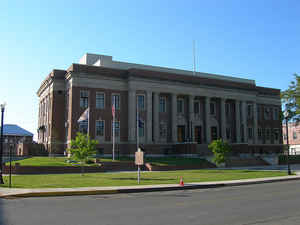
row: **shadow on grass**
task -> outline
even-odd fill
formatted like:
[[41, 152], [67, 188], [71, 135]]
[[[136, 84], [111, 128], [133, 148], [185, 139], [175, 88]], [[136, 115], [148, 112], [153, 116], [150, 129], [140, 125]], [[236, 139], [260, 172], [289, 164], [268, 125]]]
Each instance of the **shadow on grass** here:
[[[171, 178], [142, 178], [141, 176], [141, 180], [146, 181], [175, 181], [179, 179]], [[135, 181], [138, 179], [135, 177], [133, 178], [109, 178], [112, 180], [126, 180], [130, 181], [128, 180], [132, 181], [131, 180]]]
[[258, 171], [245, 170], [239, 172], [246, 173], [256, 173]]
[[[8, 200], [2, 199], [0, 199], [0, 225], [10, 224], [8, 220], [7, 213], [6, 211], [5, 213], [5, 202], [9, 201]], [[6, 177], [3, 177], [5, 185], [7, 182], [7, 181]], [[0, 188], [5, 187], [4, 185], [1, 185]]]

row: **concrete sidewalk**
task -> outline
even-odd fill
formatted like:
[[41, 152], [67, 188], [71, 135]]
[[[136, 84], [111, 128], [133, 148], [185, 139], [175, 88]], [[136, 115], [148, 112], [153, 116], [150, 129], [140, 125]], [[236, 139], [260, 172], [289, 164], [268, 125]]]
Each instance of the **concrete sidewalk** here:
[[149, 192], [162, 191], [182, 190], [189, 189], [202, 189], [224, 187], [233, 186], [237, 186], [255, 184], [277, 182], [297, 180], [300, 180], [300, 175], [294, 175], [290, 176], [286, 176], [267, 178], [247, 179], [226, 181], [210, 182], [205, 182], [189, 183], [184, 185], [183, 187], [178, 184], [151, 185], [124, 186], [104, 187], [95, 187], [73, 188], [58, 188], [36, 189], [0, 188], [0, 198], [10, 198], [39, 197], [60, 196], [83, 195], [97, 195], [106, 194], [129, 193]]

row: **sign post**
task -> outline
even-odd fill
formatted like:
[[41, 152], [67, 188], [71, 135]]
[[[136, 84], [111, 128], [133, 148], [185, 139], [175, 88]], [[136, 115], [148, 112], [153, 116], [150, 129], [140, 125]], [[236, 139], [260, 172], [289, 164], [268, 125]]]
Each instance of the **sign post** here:
[[142, 151], [141, 150], [139, 147], [137, 152], [135, 152], [135, 163], [138, 167], [138, 184], [140, 184], [140, 166], [144, 164], [144, 152]]

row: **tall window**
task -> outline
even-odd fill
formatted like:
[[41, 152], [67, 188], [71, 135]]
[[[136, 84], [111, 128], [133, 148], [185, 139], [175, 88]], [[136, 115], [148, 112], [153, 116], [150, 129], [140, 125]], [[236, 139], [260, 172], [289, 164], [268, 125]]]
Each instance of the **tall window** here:
[[194, 102], [194, 113], [196, 114], [200, 114], [200, 102], [201, 101], [197, 100], [195, 101]]
[[166, 97], [160, 97], [160, 105], [159, 109], [161, 109], [158, 111], [162, 112], [166, 112]]
[[293, 133], [293, 139], [297, 139], [297, 134], [294, 130]]
[[266, 134], [266, 140], [269, 140], [270, 138], [270, 128], [266, 128], [265, 130]]
[[253, 138], [253, 128], [252, 127], [248, 127], [248, 138], [251, 139]]
[[[117, 137], [120, 136], [120, 122], [118, 121], [114, 121], [116, 122], [112, 122], [112, 129], [114, 126], [115, 131], [114, 129], [115, 132], [115, 136]], [[113, 128], [112, 131], [113, 133]]]
[[278, 120], [279, 118], [279, 112], [278, 108], [273, 108], [273, 120]]
[[145, 96], [143, 95], [137, 95], [138, 103], [138, 109], [140, 110], [144, 110], [145, 108], [145, 103], [144, 105], [145, 101]]
[[261, 107], [262, 106], [257, 105], [257, 120], [260, 120], [261, 116], [260, 117], [261, 109], [260, 111]]
[[262, 128], [258, 128], [258, 139], [262, 139]]
[[88, 120], [84, 121], [79, 122], [79, 132], [86, 134], [88, 133]]
[[163, 123], [161, 123], [159, 127], [160, 137], [166, 137], [167, 135], [167, 124]]
[[85, 108], [89, 107], [88, 106], [88, 91], [86, 90], [81, 90], [80, 93], [80, 107]]
[[120, 108], [120, 95], [118, 94], [113, 94], [112, 97], [112, 105], [114, 105], [116, 110], [119, 110]]
[[252, 108], [253, 106], [250, 104], [248, 104], [247, 107], [247, 116], [248, 118], [252, 118], [252, 111], [253, 113]]
[[96, 121], [96, 136], [104, 136], [104, 121]]
[[270, 107], [265, 107], [264, 110], [264, 118], [265, 120], [269, 120], [270, 118], [271, 112]]
[[96, 108], [100, 109], [104, 109], [105, 107], [104, 108], [105, 104], [105, 94], [101, 92], [97, 92], [96, 95]]
[[177, 99], [177, 113], [183, 113], [184, 111], [184, 100], [182, 98], [178, 98], [180, 99]]
[[287, 140], [287, 136], [284, 132], [283, 134], [283, 139], [286, 140]]
[[138, 127], [139, 137], [144, 137], [144, 132], [145, 134], [144, 129], [144, 121], [140, 120], [139, 121]]
[[231, 104], [227, 103], [225, 105], [225, 110], [226, 116], [229, 116], [230, 114], [230, 105]]
[[211, 102], [210, 105], [210, 113], [211, 115], [215, 115], [216, 113], [216, 106], [215, 102]]
[[276, 128], [273, 130], [274, 134], [274, 140], [277, 140], [275, 141], [279, 140], [279, 130], [280, 129]]

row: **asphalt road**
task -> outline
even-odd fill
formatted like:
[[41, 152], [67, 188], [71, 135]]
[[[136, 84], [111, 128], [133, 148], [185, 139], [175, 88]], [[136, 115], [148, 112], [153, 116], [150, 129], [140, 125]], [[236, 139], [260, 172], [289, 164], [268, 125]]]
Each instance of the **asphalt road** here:
[[146, 224], [173, 225], [181, 225], [185, 224], [192, 225], [213, 225], [217, 224], [228, 225], [270, 225], [300, 225], [300, 181], [284, 182], [232, 187], [202, 190], [178, 191], [155, 193], [123, 194], [90, 196], [80, 196], [41, 198], [13, 199], [10, 200], [0, 199], [0, 224], [11, 225], [35, 225], [39, 224], [44, 225], [93, 225], [97, 224], [104, 225], [142, 225]]

